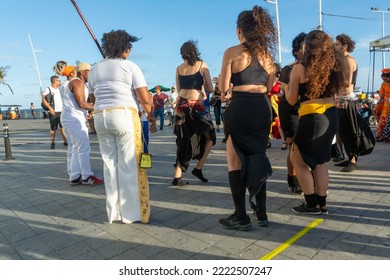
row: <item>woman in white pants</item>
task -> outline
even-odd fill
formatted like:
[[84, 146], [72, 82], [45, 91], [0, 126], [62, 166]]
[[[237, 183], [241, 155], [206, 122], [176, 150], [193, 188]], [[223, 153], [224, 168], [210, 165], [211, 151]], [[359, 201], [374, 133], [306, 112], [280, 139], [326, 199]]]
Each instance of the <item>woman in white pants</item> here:
[[147, 224], [150, 214], [148, 180], [146, 170], [140, 168], [139, 163], [140, 156], [143, 151], [141, 129], [141, 124], [138, 112], [137, 98], [144, 109], [151, 124], [155, 125], [152, 109], [152, 101], [143, 74], [137, 65], [127, 59], [132, 47], [132, 42], [139, 40], [135, 37], [130, 35], [125, 30], [118, 30], [103, 34], [102, 43], [102, 48], [107, 58], [94, 65], [90, 71], [88, 84], [90, 96], [90, 100], [94, 103], [94, 113], [95, 127], [99, 141], [100, 149], [104, 163], [104, 174], [106, 194], [106, 205], [109, 223], [117, 221], [127, 224], [139, 221]]

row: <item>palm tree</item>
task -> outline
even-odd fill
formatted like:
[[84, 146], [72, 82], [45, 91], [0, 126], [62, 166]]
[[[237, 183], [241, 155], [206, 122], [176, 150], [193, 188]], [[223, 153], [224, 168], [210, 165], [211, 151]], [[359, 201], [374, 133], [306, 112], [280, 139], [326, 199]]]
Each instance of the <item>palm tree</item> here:
[[[5, 83], [4, 80], [4, 79], [7, 74], [7, 72], [10, 68], [10, 66], [3, 66], [5, 67], [0, 67], [0, 84], [2, 84], [6, 86], [10, 89], [11, 93], [14, 94], [13, 90], [12, 89], [9, 84]], [[0, 91], [0, 95], [2, 95], [1, 93]]]

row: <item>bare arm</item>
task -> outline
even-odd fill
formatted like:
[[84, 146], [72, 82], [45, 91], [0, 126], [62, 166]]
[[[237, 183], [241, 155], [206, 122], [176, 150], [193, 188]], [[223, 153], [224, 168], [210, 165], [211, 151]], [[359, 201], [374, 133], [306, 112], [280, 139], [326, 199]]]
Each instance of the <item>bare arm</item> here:
[[167, 99], [167, 101], [171, 106], [173, 109], [174, 105], [171, 100], [170, 96], [168, 94]]
[[93, 111], [94, 109], [93, 104], [89, 103], [86, 101], [85, 100], [85, 83], [78, 79], [75, 79], [69, 83], [69, 88], [70, 90], [73, 94], [75, 98], [76, 102], [80, 108], [90, 111]]
[[287, 88], [286, 97], [287, 100], [290, 105], [295, 105], [298, 100], [299, 89], [300, 79], [301, 81], [301, 76], [304, 70], [304, 67], [300, 64], [296, 64], [293, 68], [290, 75], [290, 80], [289, 84]]
[[213, 86], [211, 77], [207, 64], [204, 62], [203, 61], [201, 72], [202, 70], [202, 76], [204, 77], [204, 81], [205, 81], [204, 87], [207, 91], [208, 92], [213, 92]]
[[96, 99], [94, 94], [91, 94], [90, 92], [89, 96], [89, 100], [90, 100], [92, 104], [95, 104]]
[[178, 78], [179, 74], [179, 70], [178, 68], [180, 67], [177, 67], [176, 72], [176, 84], [177, 92], [180, 93], [181, 87], [180, 83], [179, 82], [179, 76]]
[[45, 99], [46, 95], [44, 97], [42, 94], [42, 103], [49, 109], [49, 113], [54, 116], [55, 114], [54, 107], [53, 109], [48, 101], [47, 103], [46, 97]]
[[147, 88], [148, 87], [142, 87], [135, 89], [138, 99], [141, 105], [145, 112], [146, 112], [148, 121], [152, 124], [155, 124], [156, 121], [153, 115], [153, 99]]
[[232, 63], [233, 61], [229, 54], [229, 50], [230, 49], [226, 50], [223, 56], [222, 64], [221, 69], [221, 73], [219, 79], [219, 88], [221, 92], [221, 99], [224, 100], [225, 96], [225, 94], [228, 90], [230, 87], [230, 81], [232, 73], [231, 69], [232, 67]]
[[355, 66], [355, 62], [353, 58], [349, 57], [347, 57], [346, 60], [346, 70], [345, 81], [345, 85], [347, 86], [351, 85], [352, 81], [353, 74]]

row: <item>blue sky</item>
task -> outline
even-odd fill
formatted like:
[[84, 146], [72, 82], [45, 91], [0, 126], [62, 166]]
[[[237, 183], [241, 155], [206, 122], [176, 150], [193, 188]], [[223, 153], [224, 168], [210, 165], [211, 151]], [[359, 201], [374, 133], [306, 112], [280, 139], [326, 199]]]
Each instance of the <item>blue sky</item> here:
[[[130, 59], [137, 63], [143, 71], [149, 88], [159, 84], [169, 87], [175, 84], [175, 69], [182, 61], [179, 50], [182, 43], [190, 39], [197, 40], [202, 59], [208, 63], [212, 76], [219, 74], [223, 52], [226, 48], [238, 43], [235, 32], [237, 15], [242, 11], [257, 5], [265, 7], [275, 19], [275, 6], [262, 0], [199, 0], [195, 1], [179, 0], [113, 0], [107, 1], [75, 0], [99, 41], [103, 33], [118, 29], [124, 29], [131, 34], [143, 39], [134, 43]], [[0, 85], [0, 104], [21, 104], [22, 108], [28, 108], [30, 102], [40, 105], [40, 86], [32, 50], [28, 36], [30, 34], [37, 59], [43, 89], [50, 84], [49, 77], [54, 74], [51, 67], [59, 60], [65, 60], [70, 64], [75, 64], [76, 60], [94, 63], [101, 59], [101, 55], [70, 0], [14, 0], [10, 1], [0, 0], [0, 11], [1, 34], [0, 41], [0, 66], [11, 66], [6, 77], [5, 82], [11, 85], [15, 93], [14, 97], [5, 86]], [[371, 13], [370, 7], [377, 7], [382, 11], [390, 7], [390, 1], [350, 0], [322, 0], [323, 29], [333, 37], [341, 33], [348, 33], [357, 43], [356, 49], [352, 54], [359, 64], [358, 85], [366, 92], [368, 84], [370, 61], [369, 42], [381, 37], [382, 33], [381, 13]], [[282, 56], [282, 66], [293, 60], [290, 47], [292, 39], [301, 31], [308, 32], [319, 25], [319, 0], [278, 0]], [[385, 13], [385, 35], [390, 34], [390, 13]], [[381, 54], [376, 53], [376, 74], [381, 70]], [[379, 88], [380, 84], [379, 74], [376, 76], [375, 88]]]

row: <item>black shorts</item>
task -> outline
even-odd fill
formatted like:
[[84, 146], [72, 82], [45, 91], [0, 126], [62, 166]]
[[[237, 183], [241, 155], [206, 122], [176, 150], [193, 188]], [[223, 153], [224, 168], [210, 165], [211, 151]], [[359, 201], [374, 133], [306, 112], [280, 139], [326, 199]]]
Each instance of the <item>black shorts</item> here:
[[56, 130], [58, 129], [58, 125], [61, 129], [62, 127], [60, 120], [61, 112], [56, 112], [55, 115], [53, 115], [49, 114], [50, 128], [52, 130]]

